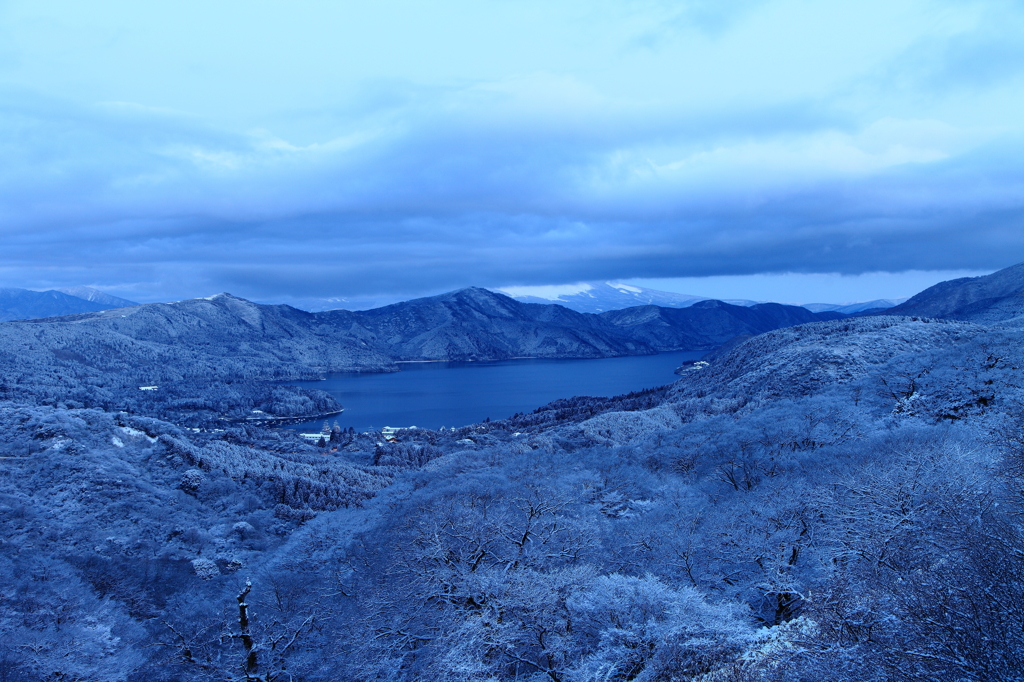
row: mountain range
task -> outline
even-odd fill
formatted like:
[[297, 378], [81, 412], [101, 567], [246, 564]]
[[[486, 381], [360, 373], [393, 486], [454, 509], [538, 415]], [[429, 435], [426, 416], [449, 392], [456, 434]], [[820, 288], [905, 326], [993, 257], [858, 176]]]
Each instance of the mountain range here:
[[[280, 388], [280, 381], [317, 379], [328, 371], [397, 372], [401, 362], [502, 360], [523, 357], [550, 358], [596, 358], [680, 350], [719, 350], [710, 360], [728, 353], [748, 339], [775, 329], [846, 317], [834, 311], [814, 313], [802, 307], [768, 303], [739, 306], [710, 299], [681, 308], [645, 305], [595, 314], [574, 311], [560, 305], [527, 303], [485, 289], [469, 288], [365, 311], [338, 310], [310, 313], [283, 305], [261, 305], [226, 294], [168, 304], [156, 303], [0, 324], [0, 393], [50, 400], [69, 399], [75, 404], [121, 408], [195, 421], [244, 414], [244, 407], [260, 406], [265, 413], [282, 417], [341, 409], [325, 394]], [[885, 313], [987, 322], [1007, 319], [1021, 313], [1024, 266], [1015, 266], [986, 277], [952, 281], [935, 286]], [[106, 306], [111, 300], [74, 298], [83, 305]], [[195, 394], [210, 395], [216, 383], [217, 400], [192, 398]], [[60, 302], [67, 293], [36, 294]], [[138, 386], [157, 385], [161, 390], [142, 394]]]
[[[510, 296], [521, 302], [550, 304], [555, 303], [580, 312], [599, 313], [644, 305], [653, 305], [666, 308], [685, 308], [702, 301], [719, 299], [662, 291], [619, 282], [595, 281], [570, 285], [546, 286], [507, 287], [494, 290]], [[800, 305], [812, 312], [836, 312], [844, 314], [852, 314], [889, 308], [896, 305], [906, 299], [876, 299], [876, 300], [845, 304], [813, 303]], [[732, 305], [748, 307], [758, 304], [758, 301], [743, 299], [725, 299], [721, 301]]]
[[[576, 312], [559, 305], [523, 303], [482, 288], [469, 288], [365, 311], [341, 310], [311, 313], [283, 305], [261, 305], [225, 294], [167, 304], [157, 303], [58, 317], [0, 323], [0, 392], [58, 400], [60, 396], [81, 405], [115, 407], [192, 421], [242, 415], [245, 405], [279, 417], [336, 409], [324, 395], [300, 393], [285, 396], [270, 383], [286, 380], [317, 379], [325, 373], [343, 371], [372, 372], [396, 371], [402, 361], [469, 361], [519, 358], [592, 358], [650, 354], [666, 350], [708, 350], [738, 335], [754, 335], [784, 326], [836, 317], [835, 313], [816, 314], [799, 307], [764, 303], [746, 308], [708, 300], [683, 310], [646, 306], [596, 315]], [[140, 393], [139, 386], [159, 386], [159, 391]], [[213, 390], [219, 397], [215, 400], [193, 398], [198, 394], [210, 396]]]
[[[573, 311], [559, 305], [527, 304], [481, 288], [469, 288], [437, 296], [413, 300], [367, 311], [329, 311], [313, 314], [283, 305], [261, 305], [226, 294], [168, 304], [157, 303], [36, 320], [5, 323], [0, 329], [9, 353], [23, 361], [56, 353], [63, 360], [109, 371], [128, 366], [142, 376], [235, 375], [279, 377], [306, 376], [326, 371], [392, 371], [398, 361], [500, 360], [518, 357], [577, 358], [648, 354], [663, 350], [712, 348], [739, 334], [754, 334], [793, 324], [836, 317], [834, 313], [815, 314], [797, 307], [763, 303], [747, 308], [709, 300], [683, 310], [646, 306], [598, 315]], [[202, 362], [182, 362], [181, 354], [203, 358]]]
[[[165, 304], [155, 303], [0, 324], [2, 390], [25, 395], [65, 395], [71, 386], [80, 404], [122, 405], [184, 414], [189, 411], [189, 386], [245, 379], [250, 386], [230, 388], [231, 395], [205, 407], [207, 415], [237, 413], [237, 405], [255, 400], [286, 407], [293, 414], [315, 403], [320, 410], [331, 406], [326, 398], [285, 396], [260, 388], [267, 382], [318, 378], [328, 371], [397, 371], [400, 362], [498, 360], [517, 358], [595, 358], [679, 350], [711, 350], [725, 345], [719, 356], [748, 338], [779, 328], [845, 317], [838, 311], [812, 312], [803, 307], [770, 303], [741, 306], [714, 300], [695, 301], [684, 307], [642, 305], [595, 314], [575, 311], [561, 305], [526, 303], [482, 288], [470, 288], [363, 311], [336, 310], [310, 313], [284, 305], [261, 305], [226, 294]], [[884, 313], [985, 322], [1003, 320], [1021, 314], [1024, 264], [983, 277], [944, 282]], [[60, 292], [21, 292], [12, 293], [9, 298], [99, 307], [131, 302], [95, 296], [93, 301]], [[151, 384], [165, 387], [146, 407], [136, 387]], [[265, 391], [258, 400], [250, 394]]]
[[[524, 303], [557, 304], [578, 312], [599, 313], [644, 305], [652, 305], [669, 308], [685, 308], [701, 301], [718, 299], [667, 292], [615, 282], [589, 282], [568, 286], [504, 288], [492, 290]], [[0, 321], [41, 318], [133, 306], [138, 304], [88, 287], [71, 287], [40, 292], [23, 289], [0, 289]], [[286, 304], [298, 309], [310, 312], [342, 310], [363, 311], [384, 307], [402, 301], [386, 297], [292, 299], [266, 304], [275, 305]], [[850, 314], [892, 307], [905, 300], [878, 299], [871, 301], [848, 304], [815, 303], [801, 305], [813, 312], [835, 312]], [[725, 299], [724, 303], [746, 307], [757, 305], [757, 301], [741, 299]]]

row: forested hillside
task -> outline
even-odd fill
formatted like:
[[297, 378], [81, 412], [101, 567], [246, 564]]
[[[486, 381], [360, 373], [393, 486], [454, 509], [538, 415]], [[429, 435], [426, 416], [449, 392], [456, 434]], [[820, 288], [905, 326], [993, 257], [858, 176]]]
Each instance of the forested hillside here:
[[84, 315], [0, 324], [0, 392], [9, 398], [71, 408], [93, 408], [162, 417], [193, 426], [204, 426], [223, 418], [240, 419], [258, 409], [275, 416], [284, 417], [334, 411], [340, 408], [328, 394], [280, 386], [277, 382], [287, 379], [317, 379], [322, 371], [351, 369], [377, 371], [394, 369], [392, 359], [377, 349], [367, 334], [359, 329], [345, 331], [318, 324], [313, 315], [284, 306], [261, 306], [227, 295], [172, 304], [153, 304]]
[[845, 315], [831, 312], [813, 313], [802, 307], [770, 303], [742, 307], [713, 300], [699, 302], [683, 309], [665, 308], [649, 305], [602, 313], [601, 317], [617, 326], [632, 337], [643, 341], [659, 351], [686, 349], [712, 349], [738, 336], [759, 334], [769, 330], [817, 321], [841, 318]]
[[887, 310], [885, 314], [914, 315], [986, 322], [997, 322], [1024, 314], [1024, 262], [1001, 270], [986, 276], [953, 280], [940, 283], [921, 292], [898, 306]]

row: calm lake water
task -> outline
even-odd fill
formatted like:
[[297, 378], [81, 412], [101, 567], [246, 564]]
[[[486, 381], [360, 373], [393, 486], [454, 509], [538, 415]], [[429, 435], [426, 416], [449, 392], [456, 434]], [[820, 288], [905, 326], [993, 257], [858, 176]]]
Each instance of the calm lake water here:
[[[678, 378], [673, 372], [683, 361], [701, 357], [707, 351], [684, 351], [645, 356], [584, 360], [529, 359], [489, 362], [403, 363], [401, 372], [383, 374], [334, 373], [324, 381], [296, 383], [301, 386], [323, 390], [333, 395], [346, 409], [336, 420], [342, 428], [354, 427], [356, 431], [365, 431], [386, 426], [416, 426], [433, 429], [477, 423], [487, 418], [501, 419], [519, 412], [529, 412], [556, 399], [577, 396], [612, 396], [671, 383]], [[319, 431], [322, 421], [291, 426], [300, 431]]]

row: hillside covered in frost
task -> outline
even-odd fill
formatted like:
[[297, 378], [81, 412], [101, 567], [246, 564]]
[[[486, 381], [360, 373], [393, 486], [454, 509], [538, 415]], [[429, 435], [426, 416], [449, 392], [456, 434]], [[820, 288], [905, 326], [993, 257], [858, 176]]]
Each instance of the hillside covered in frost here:
[[335, 430], [322, 448], [285, 431], [247, 426], [205, 431], [129, 412], [8, 395], [0, 404], [1, 447], [0, 680], [240, 680], [549, 681], [1016, 680], [1024, 666], [1024, 568], [1020, 520], [1024, 507], [1024, 325], [1010, 317], [994, 323], [888, 316], [816, 322], [757, 335], [710, 362], [687, 367], [675, 384], [614, 398], [567, 398], [508, 419], [449, 430], [399, 432], [394, 439]]

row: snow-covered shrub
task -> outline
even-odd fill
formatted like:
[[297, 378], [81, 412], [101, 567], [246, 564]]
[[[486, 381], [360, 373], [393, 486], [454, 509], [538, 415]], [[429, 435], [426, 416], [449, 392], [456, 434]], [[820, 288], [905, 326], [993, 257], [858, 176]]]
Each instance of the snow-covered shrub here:
[[674, 428], [680, 425], [680, 418], [668, 405], [651, 409], [632, 412], [608, 412], [579, 423], [580, 430], [587, 436], [597, 442], [609, 445], [627, 442], [653, 432]]
[[195, 495], [199, 491], [206, 479], [202, 471], [198, 469], [188, 469], [181, 477], [179, 484], [179, 488], [188, 494]]
[[233, 524], [231, 533], [242, 539], [247, 539], [255, 536], [256, 532], [255, 528], [249, 523], [245, 521], [240, 521]]
[[215, 561], [207, 558], [196, 558], [191, 561], [194, 571], [199, 578], [206, 580], [214, 578], [220, 575], [220, 571]]
[[574, 594], [568, 603], [577, 637], [581, 640], [581, 650], [589, 652], [579, 660], [568, 677], [572, 680], [627, 680], [650, 681], [666, 679], [687, 679], [730, 665], [753, 637], [755, 631], [747, 615], [737, 605], [714, 605], [708, 602], [693, 587], [672, 588], [652, 576], [636, 577], [613, 574], [596, 578], [586, 589]]

